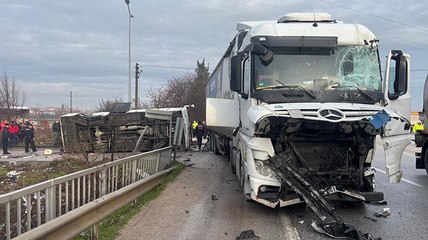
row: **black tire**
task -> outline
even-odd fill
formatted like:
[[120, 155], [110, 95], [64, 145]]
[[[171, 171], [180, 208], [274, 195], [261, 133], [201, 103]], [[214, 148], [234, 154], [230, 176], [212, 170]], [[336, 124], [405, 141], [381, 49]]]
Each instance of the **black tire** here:
[[231, 141], [227, 142], [229, 143], [227, 151], [229, 156], [229, 162], [233, 161], [233, 147]]
[[229, 163], [230, 163], [231, 172], [234, 174], [236, 174], [235, 159], [233, 159], [233, 150], [231, 149], [230, 159]]
[[213, 151], [215, 155], [220, 155], [220, 153], [217, 147], [217, 140], [214, 136], [213, 141], [214, 139], [213, 144]]
[[422, 147], [426, 139], [426, 135], [419, 132], [418, 131], [415, 135], [415, 143], [417, 147]]
[[427, 174], [428, 174], [428, 147], [426, 147], [424, 153], [424, 163]]

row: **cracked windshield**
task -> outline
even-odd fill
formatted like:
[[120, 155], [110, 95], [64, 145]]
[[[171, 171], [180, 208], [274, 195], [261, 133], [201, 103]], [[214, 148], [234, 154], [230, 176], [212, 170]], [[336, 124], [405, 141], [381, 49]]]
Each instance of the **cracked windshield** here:
[[377, 54], [378, 53], [367, 46], [342, 46], [344, 47], [330, 48], [274, 48], [270, 49], [274, 54], [272, 58], [265, 61], [255, 57], [255, 90], [278, 88], [289, 86], [300, 86], [308, 90], [318, 91], [335, 89], [339, 87], [356, 87], [362, 90], [377, 91], [381, 91], [381, 79]]

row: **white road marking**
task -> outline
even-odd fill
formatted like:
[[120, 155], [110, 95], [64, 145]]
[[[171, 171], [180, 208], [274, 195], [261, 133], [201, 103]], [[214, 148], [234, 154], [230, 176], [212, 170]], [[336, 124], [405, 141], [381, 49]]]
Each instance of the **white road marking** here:
[[[402, 178], [400, 179], [405, 182], [406, 182], [415, 186], [421, 187], [425, 187], [421, 185], [412, 181]], [[386, 175], [386, 172], [377, 168], [375, 168], [375, 170], [382, 173]]]
[[300, 238], [296, 228], [292, 226], [291, 220], [290, 219], [286, 213], [280, 213], [280, 218], [283, 225], [284, 232], [285, 238], [287, 240], [300, 240]]

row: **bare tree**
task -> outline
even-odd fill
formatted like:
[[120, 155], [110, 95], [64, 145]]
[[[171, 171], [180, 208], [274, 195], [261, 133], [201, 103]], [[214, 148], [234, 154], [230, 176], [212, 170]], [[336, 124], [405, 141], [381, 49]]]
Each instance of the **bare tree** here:
[[25, 91], [21, 90], [19, 86], [16, 83], [15, 78], [11, 77], [5, 72], [0, 78], [0, 107], [3, 111], [4, 116], [3, 117], [9, 120], [15, 119], [18, 117], [19, 109], [23, 107], [27, 100]]
[[116, 98], [115, 100], [107, 100], [101, 99], [99, 103], [99, 106], [93, 110], [100, 112], [108, 112], [112, 111], [113, 108], [116, 103], [120, 103], [124, 101], [120, 98]]
[[149, 100], [143, 103], [141, 106], [143, 106], [143, 108], [160, 108], [167, 107], [167, 98], [166, 89], [165, 91], [166, 86], [163, 86], [157, 89], [151, 88], [146, 92], [147, 97]]

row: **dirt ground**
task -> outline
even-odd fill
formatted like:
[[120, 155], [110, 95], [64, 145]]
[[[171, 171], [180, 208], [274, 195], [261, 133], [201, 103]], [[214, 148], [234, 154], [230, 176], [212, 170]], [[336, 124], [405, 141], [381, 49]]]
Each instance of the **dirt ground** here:
[[192, 151], [178, 154], [182, 159], [190, 159], [191, 167], [187, 167], [173, 182], [169, 184], [159, 197], [152, 201], [138, 214], [131, 219], [127, 226], [122, 229], [117, 239], [123, 240], [134, 239], [235, 239], [246, 226], [245, 220], [231, 223], [243, 210], [245, 201], [240, 201], [242, 195], [236, 178], [231, 172], [224, 156], [217, 156], [210, 152], [200, 152], [195, 149]]
[[[130, 239], [180, 239], [177, 235], [177, 229], [185, 229], [186, 222], [190, 220], [191, 216], [190, 211], [193, 211], [195, 202], [202, 198], [211, 198], [212, 194], [212, 190], [210, 185], [216, 181], [216, 166], [213, 164], [210, 169], [201, 168], [197, 167], [199, 163], [197, 160], [200, 156], [200, 152], [192, 152], [179, 153], [181, 160], [186, 159], [191, 159], [191, 163], [195, 163], [195, 167], [188, 167], [178, 176], [174, 182], [170, 183], [158, 198], [151, 202], [137, 215], [136, 215], [120, 233], [120, 235], [117, 239], [125, 240]], [[203, 182], [199, 179], [205, 179]]]

